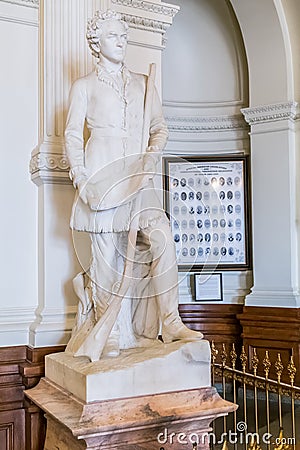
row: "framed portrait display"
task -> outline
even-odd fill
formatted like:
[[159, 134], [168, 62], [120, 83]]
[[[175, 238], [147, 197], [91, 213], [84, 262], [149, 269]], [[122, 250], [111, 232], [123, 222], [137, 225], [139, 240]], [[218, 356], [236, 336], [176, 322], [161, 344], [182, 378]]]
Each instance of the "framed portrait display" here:
[[248, 156], [233, 155], [232, 156], [194, 157], [164, 157], [164, 205], [170, 221], [172, 233], [175, 244], [179, 270], [189, 270], [196, 271], [200, 269], [210, 270], [214, 269], [233, 270], [249, 269], [250, 265], [250, 208], [248, 178]]

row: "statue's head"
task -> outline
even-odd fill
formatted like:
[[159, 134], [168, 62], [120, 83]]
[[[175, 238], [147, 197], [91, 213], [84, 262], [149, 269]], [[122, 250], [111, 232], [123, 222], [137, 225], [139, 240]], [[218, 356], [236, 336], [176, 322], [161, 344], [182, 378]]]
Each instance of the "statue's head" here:
[[128, 25], [121, 18], [120, 14], [111, 10], [104, 11], [106, 12], [97, 11], [92, 19], [88, 20], [86, 37], [93, 56], [98, 58], [102, 55], [113, 62], [120, 62], [124, 60], [126, 51], [127, 41]]

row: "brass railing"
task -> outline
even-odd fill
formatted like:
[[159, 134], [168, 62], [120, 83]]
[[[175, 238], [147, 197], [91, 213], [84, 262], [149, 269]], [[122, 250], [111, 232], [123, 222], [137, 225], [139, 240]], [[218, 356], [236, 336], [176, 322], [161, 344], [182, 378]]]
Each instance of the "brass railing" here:
[[[300, 388], [295, 385], [296, 369], [292, 355], [285, 368], [279, 352], [274, 367], [276, 375], [275, 379], [270, 378], [271, 361], [267, 350], [264, 357], [260, 361], [255, 348], [249, 362], [244, 346], [238, 356], [234, 343], [229, 349], [224, 343], [220, 352], [216, 349], [213, 341], [211, 345], [212, 361], [212, 384], [217, 386], [224, 398], [230, 400], [239, 405], [239, 409], [231, 415], [222, 419], [222, 423], [215, 421], [212, 435], [214, 439], [210, 444], [212, 448], [256, 450], [264, 449], [271, 450], [293, 450], [300, 449], [300, 429]], [[288, 374], [288, 383], [282, 382], [282, 375], [284, 371]], [[246, 372], [248, 361], [253, 372]], [[298, 431], [296, 418], [298, 413]]]

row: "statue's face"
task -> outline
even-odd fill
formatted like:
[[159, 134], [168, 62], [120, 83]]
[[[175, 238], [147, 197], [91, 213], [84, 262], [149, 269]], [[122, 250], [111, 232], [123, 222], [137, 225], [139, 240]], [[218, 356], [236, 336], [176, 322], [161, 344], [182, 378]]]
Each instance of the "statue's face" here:
[[123, 62], [125, 57], [127, 44], [127, 31], [124, 26], [120, 21], [116, 20], [108, 20], [102, 24], [102, 32], [100, 38], [100, 49], [101, 55], [107, 59], [112, 62], [117, 63]]

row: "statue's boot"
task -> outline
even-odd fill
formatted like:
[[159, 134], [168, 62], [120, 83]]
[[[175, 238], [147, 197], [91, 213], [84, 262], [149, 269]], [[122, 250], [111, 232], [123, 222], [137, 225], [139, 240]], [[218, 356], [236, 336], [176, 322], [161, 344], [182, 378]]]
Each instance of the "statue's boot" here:
[[204, 337], [202, 333], [194, 330], [189, 329], [188, 327], [183, 324], [181, 320], [171, 324], [162, 326], [162, 338], [164, 343], [168, 343], [179, 340], [199, 340]]
[[[175, 308], [174, 301], [171, 302], [169, 298], [165, 301], [161, 298], [159, 302], [159, 307], [161, 315], [162, 325], [162, 338], [164, 343], [169, 343], [173, 341], [182, 340], [199, 340], [204, 337], [202, 333], [197, 331], [192, 330], [183, 324], [178, 312], [177, 304]], [[160, 297], [164, 297], [169, 295], [164, 295]]]
[[[154, 279], [156, 293], [158, 292], [156, 299], [162, 325], [161, 333], [164, 344], [179, 340], [199, 340], [204, 337], [202, 333], [197, 331], [192, 330], [185, 325], [183, 323], [178, 311], [178, 301], [177, 280], [174, 275], [166, 272], [160, 279], [160, 286]], [[168, 284], [175, 287], [171, 289], [167, 289]], [[167, 285], [166, 278], [170, 274], [170, 278]], [[172, 275], [173, 275], [174, 279], [171, 279]]]

